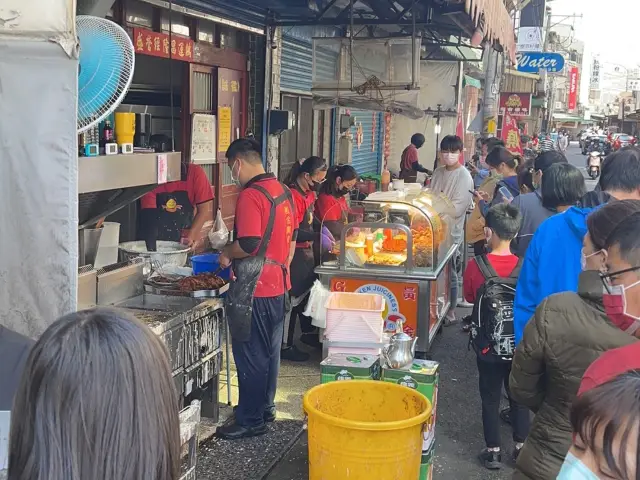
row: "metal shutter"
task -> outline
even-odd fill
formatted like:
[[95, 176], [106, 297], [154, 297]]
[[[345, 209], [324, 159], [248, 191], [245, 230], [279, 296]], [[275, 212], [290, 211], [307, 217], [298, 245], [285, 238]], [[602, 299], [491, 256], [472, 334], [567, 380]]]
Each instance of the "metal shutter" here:
[[[314, 28], [308, 27], [293, 27], [284, 32], [282, 40], [281, 75], [281, 91], [302, 92], [311, 92], [313, 76], [313, 54], [312, 37], [317, 36], [334, 36], [336, 30], [318, 27]], [[322, 77], [333, 77], [337, 62], [337, 55], [329, 50], [317, 49], [316, 54], [316, 68], [322, 72]]]
[[[351, 127], [351, 131], [353, 138], [352, 165], [360, 175], [365, 174], [378, 174], [381, 172], [383, 148], [384, 117], [382, 113], [362, 110], [355, 110], [351, 109], [351, 116], [354, 117], [355, 125]], [[363, 135], [362, 144], [358, 148], [357, 141], [357, 133], [359, 125], [362, 125]]]

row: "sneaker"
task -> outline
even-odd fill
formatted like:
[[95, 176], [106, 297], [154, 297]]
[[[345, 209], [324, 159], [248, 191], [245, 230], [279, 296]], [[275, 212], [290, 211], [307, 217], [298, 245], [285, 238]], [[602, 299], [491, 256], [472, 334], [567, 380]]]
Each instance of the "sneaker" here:
[[284, 348], [282, 349], [280, 354], [282, 360], [286, 360], [294, 362], [305, 362], [309, 360], [310, 356], [308, 353], [300, 351], [294, 344], [293, 346]]
[[484, 467], [490, 470], [498, 470], [502, 467], [501, 460], [501, 451], [489, 451], [488, 449], [484, 449], [479, 455], [478, 457], [480, 461]]
[[515, 446], [513, 451], [512, 454], [513, 461], [516, 462], [518, 457], [524, 446], [525, 445], [523, 445], [519, 447]]
[[501, 420], [507, 425], [511, 425], [511, 412], [509, 407], [505, 408], [506, 409], [501, 410], [499, 415]]

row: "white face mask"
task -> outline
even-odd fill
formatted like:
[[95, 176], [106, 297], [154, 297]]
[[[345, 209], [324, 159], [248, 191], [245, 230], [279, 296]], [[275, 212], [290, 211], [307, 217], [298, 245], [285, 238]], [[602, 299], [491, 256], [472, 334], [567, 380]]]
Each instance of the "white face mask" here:
[[[241, 186], [240, 182], [239, 177], [241, 166], [239, 162], [240, 161], [236, 161], [232, 167], [231, 170], [231, 178], [233, 182], [236, 186]], [[238, 169], [236, 174], [234, 177], [234, 169], [236, 165], [238, 165]]]
[[443, 162], [448, 166], [452, 166], [458, 163], [460, 154], [458, 153], [454, 153], [446, 152], [442, 154]]
[[587, 266], [587, 259], [601, 252], [601, 250], [592, 253], [588, 255], [585, 255], [584, 250], [585, 249], [582, 249], [581, 254], [581, 267], [582, 271], [585, 271]]

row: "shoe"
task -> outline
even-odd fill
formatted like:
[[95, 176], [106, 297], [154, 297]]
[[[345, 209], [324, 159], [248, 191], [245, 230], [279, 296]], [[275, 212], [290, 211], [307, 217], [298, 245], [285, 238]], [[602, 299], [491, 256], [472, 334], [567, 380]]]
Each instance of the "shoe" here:
[[451, 326], [458, 323], [460, 320], [456, 317], [455, 312], [449, 312], [446, 316], [444, 320], [444, 326]]
[[312, 333], [308, 333], [302, 334], [300, 338], [301, 342], [305, 344], [306, 345], [316, 348], [322, 348], [322, 344], [320, 341], [319, 336], [320, 335], [316, 332]]
[[287, 347], [282, 349], [280, 354], [281, 356], [281, 360], [285, 360], [295, 362], [305, 362], [309, 360], [310, 356], [308, 353], [300, 351], [294, 344], [293, 346]]
[[522, 450], [524, 446], [524, 445], [520, 447], [514, 447], [512, 454], [513, 461], [516, 462], [520, 453]]
[[478, 457], [480, 461], [484, 467], [490, 470], [497, 470], [501, 469], [502, 465], [501, 460], [501, 451], [489, 451], [488, 449], [484, 449], [479, 455]]
[[[276, 418], [276, 410], [274, 409], [265, 410], [265, 411], [263, 415], [263, 419], [265, 423], [271, 423], [275, 422]], [[233, 412], [235, 416], [238, 406], [237, 405], [233, 407]]]
[[507, 425], [511, 425], [511, 412], [509, 407], [505, 408], [506, 409], [501, 410], [499, 415], [501, 420]]
[[226, 440], [236, 440], [264, 435], [268, 432], [267, 426], [264, 424], [253, 427], [245, 427], [234, 423], [217, 428], [216, 437]]

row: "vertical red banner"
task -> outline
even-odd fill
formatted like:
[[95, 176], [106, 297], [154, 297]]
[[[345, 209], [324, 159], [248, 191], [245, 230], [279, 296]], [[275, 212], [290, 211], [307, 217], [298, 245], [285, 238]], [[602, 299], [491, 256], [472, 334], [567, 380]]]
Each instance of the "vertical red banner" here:
[[579, 72], [577, 67], [571, 67], [569, 75], [569, 87], [568, 110], [573, 112], [577, 107], [577, 103], [578, 93], [579, 85], [578, 87]]
[[516, 119], [506, 112], [503, 118], [502, 135], [501, 135], [507, 149], [514, 154], [522, 155], [523, 151], [521, 143], [520, 134]]

